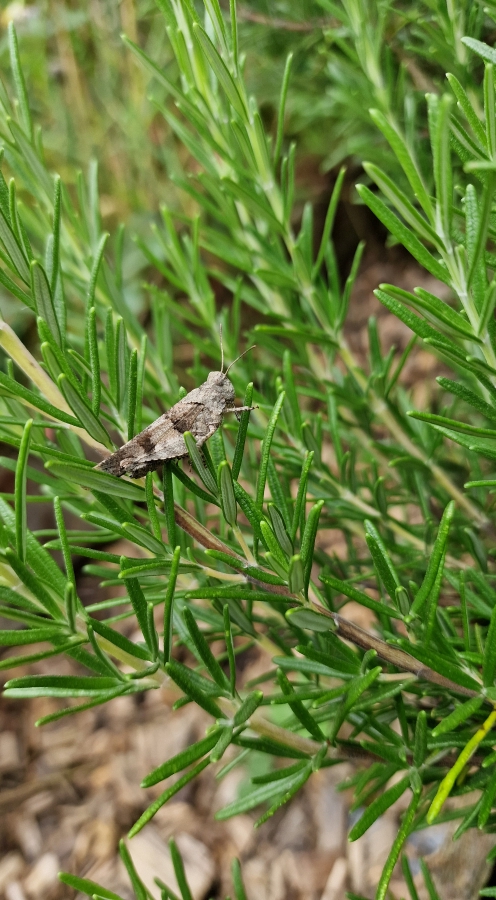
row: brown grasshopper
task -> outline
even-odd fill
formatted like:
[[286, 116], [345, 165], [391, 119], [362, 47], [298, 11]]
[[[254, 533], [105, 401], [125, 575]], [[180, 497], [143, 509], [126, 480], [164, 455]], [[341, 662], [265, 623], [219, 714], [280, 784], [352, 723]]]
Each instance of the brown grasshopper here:
[[234, 388], [227, 375], [233, 364], [253, 347], [250, 347], [229, 365], [224, 374], [223, 369], [223, 352], [220, 372], [209, 372], [206, 382], [186, 395], [168, 411], [95, 467], [118, 477], [127, 475], [133, 478], [139, 478], [156, 469], [166, 460], [179, 459], [189, 455], [183, 435], [188, 431], [193, 435], [198, 447], [202, 446], [220, 426], [224, 415], [231, 412], [238, 414], [257, 407], [234, 407], [235, 393]]

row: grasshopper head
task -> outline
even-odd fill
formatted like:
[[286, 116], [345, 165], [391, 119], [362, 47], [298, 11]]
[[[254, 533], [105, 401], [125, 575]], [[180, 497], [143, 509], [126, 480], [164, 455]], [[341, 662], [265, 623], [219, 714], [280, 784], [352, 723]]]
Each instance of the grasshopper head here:
[[215, 392], [219, 396], [223, 399], [226, 405], [234, 403], [235, 395], [234, 387], [225, 374], [221, 372], [210, 372], [207, 378], [207, 383]]

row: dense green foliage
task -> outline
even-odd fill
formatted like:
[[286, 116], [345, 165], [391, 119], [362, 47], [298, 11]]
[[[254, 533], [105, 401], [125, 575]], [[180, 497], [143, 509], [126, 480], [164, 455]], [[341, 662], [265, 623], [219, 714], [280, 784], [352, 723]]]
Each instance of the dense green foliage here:
[[[180, 702], [194, 701], [213, 717], [206, 737], [148, 775], [144, 787], [183, 773], [139, 819], [133, 835], [185, 784], [211, 763], [218, 768], [229, 745], [239, 749], [223, 772], [258, 750], [288, 762], [254, 781], [252, 790], [216, 814], [221, 819], [261, 806], [259, 825], [292, 797], [315, 770], [352, 756], [367, 763], [351, 781], [364, 812], [349, 836], [354, 841], [405, 791], [410, 803], [376, 891], [381, 899], [410, 832], [442, 817], [446, 798], [479, 790], [481, 799], [458, 809], [458, 835], [471, 826], [495, 829], [495, 801], [496, 603], [492, 551], [496, 404], [495, 254], [496, 128], [494, 50], [482, 41], [495, 23], [481, 6], [428, 2], [422, 18], [384, 3], [374, 4], [375, 22], [364, 0], [322, 1], [313, 12], [330, 18], [303, 37], [284, 33], [274, 52], [274, 67], [289, 48], [276, 116], [264, 119], [250, 90], [250, 54], [244, 63], [233, 2], [229, 18], [213, 0], [197, 11], [181, 0], [158, 0], [169, 41], [165, 68], [160, 43], [146, 21], [147, 52], [128, 36], [123, 43], [140, 65], [140, 86], [152, 75], [153, 103], [179, 147], [171, 168], [176, 192], [152, 228], [139, 216], [136, 254], [120, 228], [109, 242], [102, 228], [95, 165], [70, 191], [51, 171], [32, 115], [14, 30], [10, 28], [11, 87], [1, 93], [0, 125], [7, 180], [0, 180], [0, 281], [7, 312], [20, 331], [37, 322], [39, 345], [27, 347], [6, 321], [0, 322], [0, 343], [7, 363], [0, 374], [2, 465], [15, 470], [15, 492], [0, 497], [0, 615], [18, 625], [0, 632], [0, 643], [28, 651], [0, 662], [2, 669], [65, 652], [89, 674], [12, 677], [4, 692], [11, 697], [80, 698], [80, 709], [174, 681]], [[365, 368], [353, 355], [343, 331], [363, 248], [359, 245], [349, 275], [341, 279], [331, 235], [344, 173], [338, 175], [321, 235], [316, 233], [310, 202], [295, 216], [295, 146], [287, 141], [291, 127], [308, 143], [319, 122], [339, 124], [326, 154], [330, 165], [353, 153], [364, 162], [357, 194], [438, 285], [437, 293], [381, 285], [376, 295], [414, 334], [403, 354], [383, 351], [376, 321], [369, 322], [369, 356]], [[259, 409], [223, 425], [200, 456], [192, 447], [191, 468], [179, 462], [136, 483], [94, 471], [96, 458], [135, 435], [184, 394], [173, 366], [175, 341], [192, 346], [194, 384], [220, 365], [219, 325], [228, 361], [254, 341], [258, 348], [230, 370], [238, 397]], [[400, 376], [408, 356], [419, 342], [452, 370], [440, 379], [435, 409], [413, 410]], [[91, 559], [85, 570], [128, 594], [83, 607], [78, 597], [72, 555]], [[273, 657], [263, 685], [237, 691], [235, 657], [257, 642]], [[28, 530], [30, 503], [52, 503], [56, 528], [51, 535]], [[375, 633], [364, 631], [340, 613], [351, 599], [375, 614]], [[143, 193], [152, 204], [154, 153], [148, 148], [141, 159]], [[133, 616], [144, 638], [134, 644], [114, 625]], [[120, 536], [136, 547], [135, 555], [117, 556], [106, 548]], [[329, 530], [344, 534], [347, 553], [333, 555]], [[312, 86], [326, 83], [325, 99], [312, 110]], [[126, 856], [137, 898], [147, 896]], [[78, 711], [70, 704], [41, 721], [46, 722]], [[215, 658], [209, 644], [222, 640], [226, 652]], [[67, 514], [85, 521], [87, 528], [68, 527]], [[177, 646], [186, 647], [188, 664], [174, 658]], [[236, 897], [244, 893], [236, 868]], [[60, 568], [50, 550], [63, 551]]]

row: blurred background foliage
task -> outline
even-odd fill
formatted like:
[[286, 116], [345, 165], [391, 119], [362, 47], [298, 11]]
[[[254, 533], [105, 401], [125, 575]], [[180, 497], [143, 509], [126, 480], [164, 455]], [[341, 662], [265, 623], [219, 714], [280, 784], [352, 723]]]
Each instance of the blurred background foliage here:
[[[405, 178], [391, 149], [370, 118], [369, 109], [376, 107], [393, 115], [416, 152], [422, 170], [423, 154], [429, 159], [424, 93], [441, 89], [447, 71], [453, 72], [463, 85], [471, 75], [471, 67], [481, 68], [477, 60], [468, 65], [468, 50], [459, 40], [463, 34], [484, 40], [495, 26], [478, 3], [458, 4], [454, 15], [444, 0], [410, 3], [358, 0], [294, 2], [246, 2], [238, 8], [240, 50], [246, 57], [244, 69], [248, 91], [256, 96], [267, 132], [275, 134], [281, 82], [288, 52], [294, 55], [284, 129], [286, 141], [297, 141], [297, 186], [301, 200], [319, 200], [325, 208], [335, 172], [346, 160], [349, 186], [353, 184], [364, 158], [382, 165], [392, 177]], [[120, 221], [127, 221], [131, 231], [145, 233], [161, 202], [186, 214], [194, 212], [191, 199], [174, 187], [172, 178], [195, 163], [188, 159], [188, 151], [172, 134], [158, 109], [166, 93], [142, 71], [121, 39], [122, 32], [141, 47], [174, 82], [178, 72], [161, 12], [153, 0], [87, 0], [78, 3], [53, 0], [25, 3], [16, 0], [4, 7], [1, 16], [0, 64], [4, 72], [8, 66], [7, 23], [13, 20], [19, 35], [22, 61], [35, 120], [41, 125], [48, 169], [59, 172], [64, 183], [72, 184], [78, 167], [86, 171], [90, 160], [97, 157], [99, 166], [100, 207], [105, 226], [110, 230]], [[127, 266], [139, 268], [138, 261], [127, 255]]]

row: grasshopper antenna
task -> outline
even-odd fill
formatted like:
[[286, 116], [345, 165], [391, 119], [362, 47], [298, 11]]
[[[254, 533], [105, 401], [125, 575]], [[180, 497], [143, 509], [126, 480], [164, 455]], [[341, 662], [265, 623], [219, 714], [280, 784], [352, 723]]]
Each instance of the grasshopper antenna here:
[[223, 341], [222, 326], [222, 322], [220, 322], [219, 327], [220, 340], [221, 358], [221, 374], [223, 374], [224, 362], [224, 354]]
[[224, 374], [225, 374], [226, 377], [231, 367], [243, 356], [250, 351], [256, 348], [256, 345], [252, 345], [251, 347], [247, 349], [241, 354], [229, 365]]

